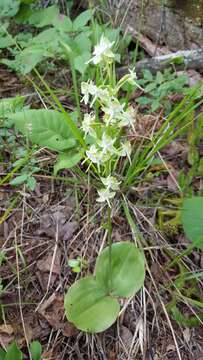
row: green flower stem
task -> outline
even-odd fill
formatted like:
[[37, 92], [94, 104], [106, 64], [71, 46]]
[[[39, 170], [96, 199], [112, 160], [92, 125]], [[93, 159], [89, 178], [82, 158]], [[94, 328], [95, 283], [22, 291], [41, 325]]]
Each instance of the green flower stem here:
[[109, 253], [109, 281], [108, 285], [109, 289], [109, 293], [111, 292], [112, 286], [112, 231], [111, 214], [111, 209], [112, 208], [108, 207], [108, 237]]

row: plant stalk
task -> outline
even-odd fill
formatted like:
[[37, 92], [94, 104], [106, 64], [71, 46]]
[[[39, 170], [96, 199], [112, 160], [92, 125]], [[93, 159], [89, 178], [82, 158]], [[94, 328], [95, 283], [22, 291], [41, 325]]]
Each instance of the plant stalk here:
[[109, 293], [111, 292], [112, 288], [112, 231], [111, 214], [111, 209], [109, 205], [108, 207], [108, 237], [109, 253], [109, 278], [108, 285]]

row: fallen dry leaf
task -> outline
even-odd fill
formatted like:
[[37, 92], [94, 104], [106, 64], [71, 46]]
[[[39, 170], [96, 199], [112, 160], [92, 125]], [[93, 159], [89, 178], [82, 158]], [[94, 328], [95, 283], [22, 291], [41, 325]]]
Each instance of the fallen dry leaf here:
[[58, 238], [64, 240], [68, 240], [71, 238], [78, 227], [78, 221], [77, 223], [74, 219], [68, 220], [71, 218], [73, 210], [71, 207], [67, 206], [58, 206], [57, 209], [55, 208], [47, 213], [41, 216], [40, 223], [40, 229], [36, 232], [40, 235], [45, 234], [49, 236], [50, 237], [55, 238], [57, 233]]
[[3, 324], [1, 325], [0, 326], [0, 343], [1, 347], [6, 348], [7, 348], [10, 343], [14, 340], [14, 330], [12, 326], [8, 324]]
[[78, 330], [70, 323], [68, 321], [64, 315], [64, 301], [63, 296], [56, 293], [53, 293], [50, 298], [43, 303], [39, 308], [38, 311], [46, 320], [51, 326], [53, 329], [57, 330], [61, 330], [62, 334], [67, 337], [74, 336], [78, 333]]
[[133, 335], [131, 331], [125, 326], [122, 325], [120, 331], [120, 335], [123, 343], [127, 351], [129, 351], [133, 340]]
[[[39, 281], [42, 288], [42, 289], [46, 289], [50, 276], [50, 285], [53, 285], [60, 273], [61, 267], [60, 269], [60, 264], [61, 254], [60, 249], [57, 249], [54, 259], [53, 260], [54, 253], [54, 249], [53, 249], [50, 254], [45, 256], [37, 262], [37, 269], [40, 270], [36, 272]], [[50, 271], [51, 273], [51, 278], [50, 275]]]

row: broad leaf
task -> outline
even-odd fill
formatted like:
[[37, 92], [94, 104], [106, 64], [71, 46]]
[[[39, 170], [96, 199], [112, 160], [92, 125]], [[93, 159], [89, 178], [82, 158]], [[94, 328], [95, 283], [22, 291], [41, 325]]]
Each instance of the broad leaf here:
[[85, 52], [91, 52], [91, 42], [89, 38], [87, 33], [82, 33], [78, 35], [77, 35], [74, 40], [74, 45], [77, 46], [78, 53], [82, 55]]
[[54, 166], [54, 175], [56, 176], [59, 170], [60, 171], [62, 169], [68, 169], [73, 167], [81, 160], [82, 156], [80, 153], [71, 151], [67, 153], [62, 153], [58, 156], [56, 164]]
[[32, 358], [32, 360], [40, 360], [41, 358], [42, 351], [42, 347], [39, 341], [33, 341], [30, 345], [30, 351]]
[[73, 137], [64, 115], [58, 111], [52, 110], [41, 109], [39, 110], [28, 110], [21, 112], [19, 112], [11, 116], [11, 118], [15, 123], [16, 128], [26, 136], [34, 143], [52, 149], [61, 151], [67, 149], [74, 147], [76, 143], [75, 139]]
[[194, 246], [202, 250], [203, 250], [203, 197], [191, 197], [193, 198], [184, 199], [183, 204], [182, 212], [181, 212], [183, 228], [186, 235], [192, 242]]
[[0, 49], [8, 48], [9, 47], [15, 44], [15, 41], [11, 35], [9, 35], [5, 36], [7, 35], [0, 37]]
[[51, 55], [53, 54], [49, 52], [41, 46], [35, 45], [36, 46], [32, 46], [28, 47], [21, 52], [16, 56], [15, 60], [18, 70], [19, 71], [24, 75], [28, 73], [37, 65], [42, 62], [45, 58], [53, 56]]
[[17, 186], [22, 184], [27, 180], [29, 175], [27, 174], [23, 174], [21, 175], [20, 175], [13, 179], [9, 182], [11, 184], [9, 185]]
[[98, 284], [93, 276], [89, 276], [87, 277], [75, 282], [70, 288], [65, 298], [65, 310], [68, 320], [81, 330], [93, 333], [105, 331], [109, 327], [115, 322], [118, 315], [120, 309], [119, 304], [117, 300], [111, 297], [106, 295], [105, 290]]
[[8, 347], [7, 352], [5, 358], [5, 360], [22, 360], [22, 353], [17, 346], [16, 343], [13, 343]]
[[74, 65], [75, 69], [81, 73], [83, 75], [88, 66], [87, 62], [89, 61], [91, 57], [91, 53], [85, 52], [83, 54], [75, 57], [74, 60]]
[[14, 16], [18, 12], [20, 4], [20, 0], [1, 0], [0, 3], [0, 17], [10, 17]]
[[26, 6], [21, 7], [19, 14], [16, 17], [16, 21], [19, 23], [32, 25], [36, 27], [43, 27], [49, 25], [50, 25], [55, 21], [53, 20], [59, 16], [59, 10], [57, 6], [56, 5], [50, 6], [44, 9], [35, 10], [30, 8], [31, 7], [24, 5]]
[[73, 31], [77, 31], [84, 27], [91, 18], [92, 16], [92, 12], [91, 10], [87, 10], [83, 12], [74, 20], [73, 25]]
[[140, 251], [133, 243], [127, 242], [120, 242], [112, 245], [111, 258], [111, 268], [110, 270], [109, 253], [109, 247], [105, 248], [97, 259], [95, 270], [96, 280], [104, 287], [113, 295], [123, 297], [129, 297], [133, 295], [143, 286], [145, 275], [145, 270], [144, 255]]
[[62, 14], [59, 14], [58, 16], [54, 18], [53, 22], [53, 26], [58, 30], [61, 32], [72, 32], [73, 30], [73, 26], [72, 22], [70, 18]]

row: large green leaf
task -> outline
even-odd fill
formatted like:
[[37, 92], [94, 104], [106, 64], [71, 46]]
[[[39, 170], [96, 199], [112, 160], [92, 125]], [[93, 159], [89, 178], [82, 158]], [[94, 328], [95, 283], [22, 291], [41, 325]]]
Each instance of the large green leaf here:
[[15, 44], [15, 39], [12, 39], [14, 38], [10, 35], [3, 35], [5, 36], [0, 36], [0, 49], [8, 48], [9, 47]]
[[59, 14], [57, 18], [56, 16], [53, 21], [53, 26], [58, 30], [61, 32], [72, 32], [73, 30], [73, 26], [72, 22], [70, 18], [62, 14]]
[[18, 12], [20, 4], [20, 0], [0, 0], [0, 17], [10, 17], [16, 15], [17, 11]]
[[60, 171], [62, 169], [68, 169], [74, 167], [81, 159], [82, 158], [82, 154], [78, 152], [70, 151], [68, 152], [59, 154], [56, 164], [54, 166], [54, 175], [56, 176], [59, 170]]
[[111, 258], [111, 268], [110, 270], [109, 253], [109, 247], [105, 248], [97, 259], [95, 270], [96, 279], [102, 286], [109, 290], [112, 295], [116, 296], [125, 297], [129, 297], [133, 295], [143, 286], [145, 275], [145, 268], [144, 255], [140, 251], [133, 243], [127, 242], [120, 242], [112, 245]]
[[7, 352], [5, 358], [5, 360], [22, 360], [22, 353], [17, 346], [16, 343], [13, 343], [8, 347]]
[[75, 146], [76, 142], [73, 137], [64, 115], [60, 112], [53, 110], [42, 109], [38, 110], [28, 110], [11, 115], [10, 117], [14, 122], [17, 129], [30, 139], [33, 143], [59, 151], [71, 148]]
[[70, 288], [65, 298], [65, 310], [68, 320], [81, 330], [94, 333], [97, 332], [101, 332], [105, 330], [109, 327], [115, 322], [119, 312], [120, 307], [118, 301], [110, 296], [106, 295], [105, 289], [100, 286], [92, 275], [75, 282]]
[[44, 9], [36, 9], [38, 10], [33, 9], [28, 6], [24, 5], [26, 6], [22, 6], [17, 16], [16, 17], [16, 21], [19, 23], [32, 25], [36, 27], [43, 27], [52, 24], [55, 18], [59, 17], [59, 8], [55, 5], [50, 6]]
[[182, 215], [182, 222], [184, 231], [187, 237], [191, 240], [195, 247], [199, 248], [199, 249], [203, 250], [203, 197], [191, 197], [193, 198], [184, 199], [183, 204], [181, 215]]
[[73, 31], [77, 31], [84, 27], [91, 18], [92, 16], [92, 12], [91, 10], [87, 10], [83, 12], [74, 20], [73, 25]]

